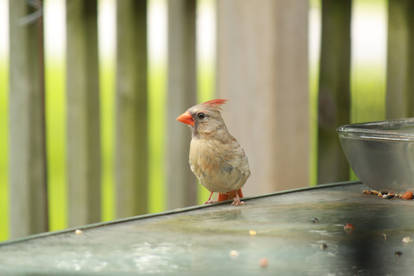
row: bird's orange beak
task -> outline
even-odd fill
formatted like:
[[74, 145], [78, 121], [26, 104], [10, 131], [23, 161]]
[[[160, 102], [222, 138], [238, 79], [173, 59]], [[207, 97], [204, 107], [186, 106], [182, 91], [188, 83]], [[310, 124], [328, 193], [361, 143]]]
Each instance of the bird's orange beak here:
[[190, 113], [188, 112], [184, 112], [186, 113], [181, 114], [176, 120], [185, 124], [189, 125], [194, 126], [194, 121]]

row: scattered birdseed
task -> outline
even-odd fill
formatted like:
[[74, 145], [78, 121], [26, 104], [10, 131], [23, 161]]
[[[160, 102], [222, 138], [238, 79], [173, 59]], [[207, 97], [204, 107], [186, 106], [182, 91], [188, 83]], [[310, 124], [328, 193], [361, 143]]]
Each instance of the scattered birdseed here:
[[229, 254], [231, 258], [232, 257], [235, 258], [239, 256], [239, 252], [235, 250], [231, 250]]
[[76, 229], [75, 232], [76, 235], [79, 235], [83, 233], [83, 231], [79, 229]]
[[394, 255], [395, 253], [395, 257], [396, 256], [400, 257], [403, 253], [400, 251], [395, 251]]
[[407, 243], [413, 242], [413, 239], [411, 237], [407, 236], [408, 237], [404, 237], [402, 240], [402, 242]]
[[408, 198], [403, 198], [403, 195], [397, 193], [385, 191], [367, 190], [362, 190], [363, 194], [371, 195], [375, 195], [381, 198], [386, 199], [401, 198], [405, 199], [413, 199], [414, 197], [412, 194], [411, 197], [411, 198], [410, 197], [410, 193], [409, 195], [407, 191], [407, 195], [406, 196], [404, 196]]
[[369, 195], [374, 195], [381, 196], [386, 193], [388, 192], [382, 192], [375, 190], [363, 190], [363, 193]]
[[326, 243], [322, 243], [320, 246], [320, 249], [323, 250], [327, 249], [327, 247], [328, 247]]
[[262, 268], [264, 268], [268, 266], [268, 262], [267, 258], [261, 258], [259, 263]]
[[413, 199], [414, 195], [413, 197], [413, 192], [409, 191], [407, 191], [400, 197], [405, 200], [409, 200]]
[[255, 230], [249, 230], [249, 235], [251, 236], [255, 236], [257, 234]]
[[348, 223], [346, 225], [345, 223], [344, 230], [345, 232], [350, 233], [356, 228], [352, 225], [353, 224]]
[[316, 217], [315, 216], [312, 220], [313, 223], [319, 223], [319, 219]]

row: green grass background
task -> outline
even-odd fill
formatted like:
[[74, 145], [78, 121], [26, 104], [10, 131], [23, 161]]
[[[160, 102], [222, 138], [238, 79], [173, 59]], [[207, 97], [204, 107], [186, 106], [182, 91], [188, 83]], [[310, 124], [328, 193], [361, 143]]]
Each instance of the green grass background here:
[[66, 190], [66, 169], [65, 165], [66, 157], [66, 130], [65, 85], [65, 68], [62, 61], [47, 59], [45, 72], [46, 84], [46, 136], [47, 142], [48, 188], [50, 230], [54, 230], [61, 229], [66, 227], [66, 213], [67, 209]]

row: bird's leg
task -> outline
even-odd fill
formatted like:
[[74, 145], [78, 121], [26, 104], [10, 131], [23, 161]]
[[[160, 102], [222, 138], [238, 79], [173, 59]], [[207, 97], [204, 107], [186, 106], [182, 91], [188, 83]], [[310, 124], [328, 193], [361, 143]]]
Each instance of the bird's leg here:
[[213, 200], [211, 200], [211, 198], [214, 192], [211, 192], [209, 197], [208, 200], [203, 204], [210, 204], [216, 202]]
[[229, 199], [229, 194], [227, 193], [219, 193], [218, 196], [218, 200], [217, 200], [218, 202], [225, 201]]
[[240, 188], [239, 190], [237, 190], [233, 200], [232, 205], [235, 206], [243, 205], [245, 203], [239, 199], [243, 197], [243, 194]]

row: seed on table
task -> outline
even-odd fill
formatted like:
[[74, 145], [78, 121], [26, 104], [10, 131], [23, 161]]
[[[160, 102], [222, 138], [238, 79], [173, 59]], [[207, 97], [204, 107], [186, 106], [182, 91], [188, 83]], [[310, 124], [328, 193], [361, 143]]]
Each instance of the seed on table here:
[[235, 258], [239, 256], [239, 252], [235, 250], [231, 250], [229, 254], [231, 257]]
[[413, 242], [413, 239], [411, 237], [407, 236], [408, 237], [404, 237], [402, 240], [402, 242], [407, 243]]
[[320, 249], [323, 250], [327, 249], [327, 247], [328, 247], [326, 243], [322, 243], [320, 246]]
[[405, 200], [409, 200], [413, 199], [413, 192], [409, 191], [407, 191], [400, 197]]
[[268, 266], [268, 262], [267, 258], [264, 258], [260, 259], [260, 263], [259, 261], [260, 266], [264, 268]]
[[400, 257], [403, 253], [400, 251], [395, 251], [395, 256], [396, 256]]
[[382, 198], [387, 199], [392, 199], [394, 196], [394, 194], [387, 194], [382, 196], [384, 197]]
[[312, 220], [313, 223], [319, 223], [319, 219], [316, 217], [315, 216]]
[[350, 223], [346, 223], [348, 224], [345, 224], [344, 229], [345, 232], [350, 233], [356, 228]]

